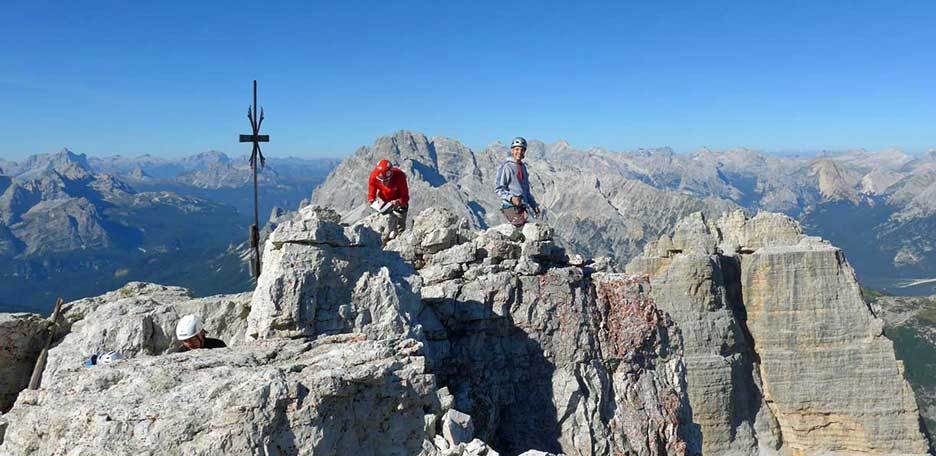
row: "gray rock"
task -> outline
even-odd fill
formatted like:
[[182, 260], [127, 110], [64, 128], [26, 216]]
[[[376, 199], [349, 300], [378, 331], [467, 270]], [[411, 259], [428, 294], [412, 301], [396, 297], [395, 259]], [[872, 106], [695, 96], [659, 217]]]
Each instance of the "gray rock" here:
[[863, 300], [854, 272], [839, 249], [823, 244], [801, 243], [793, 246], [766, 246], [741, 259], [741, 282], [749, 329], [761, 361], [760, 369], [765, 395], [779, 421], [785, 445], [802, 452], [875, 452], [881, 454], [926, 454], [929, 446], [919, 427], [920, 415], [913, 392], [904, 377], [904, 363], [895, 358], [893, 343], [882, 334], [883, 322], [874, 317]]
[[452, 396], [447, 386], [437, 390], [437, 395], [440, 403], [441, 409], [443, 413], [449, 411], [454, 405], [454, 396]]
[[492, 229], [480, 233], [474, 241], [480, 256], [485, 259], [489, 259], [493, 262], [499, 262], [506, 259], [519, 259], [521, 251], [521, 247], [518, 243], [513, 242], [499, 231]]
[[418, 280], [413, 269], [396, 254], [380, 250], [380, 241], [375, 232], [362, 225], [347, 227], [338, 224], [336, 215], [327, 211], [309, 210], [309, 219], [280, 225], [267, 242], [264, 251], [264, 266], [252, 298], [247, 330], [248, 338], [313, 336], [349, 332], [365, 332], [376, 338], [418, 332], [416, 318], [422, 311], [422, 303], [413, 289]]
[[470, 416], [455, 409], [449, 409], [442, 418], [442, 434], [450, 445], [458, 445], [463, 443], [467, 443], [472, 441], [474, 437], [474, 428]]
[[[753, 352], [739, 318], [740, 300], [738, 287], [739, 267], [735, 259], [697, 253], [683, 253], [664, 259], [666, 265], [650, 270], [641, 270], [632, 263], [627, 267], [629, 273], [652, 273], [652, 296], [659, 306], [670, 314], [679, 326], [684, 340], [684, 361], [686, 365], [687, 391], [692, 410], [692, 423], [687, 441], [693, 452], [704, 454], [759, 454], [758, 444], [778, 440], [779, 431], [768, 425], [766, 434], [758, 433], [757, 418], [760, 411], [765, 411], [764, 419], [775, 421], [757, 386]], [[777, 449], [770, 445], [766, 445], [771, 452]]]
[[595, 272], [617, 272], [617, 266], [615, 262], [612, 258], [608, 257], [597, 257], [592, 260], [590, 264], [587, 265], [589, 269]]
[[456, 278], [460, 276], [462, 272], [461, 266], [457, 264], [449, 264], [445, 265], [439, 264], [433, 264], [419, 270], [419, 274], [426, 285], [432, 285], [444, 281]]
[[61, 381], [21, 395], [15, 407], [5, 417], [9, 423], [0, 453], [12, 455], [39, 454], [218, 454], [243, 455], [268, 454], [368, 454], [413, 455], [423, 447], [424, 410], [432, 408], [435, 386], [433, 376], [425, 374], [423, 359], [409, 349], [413, 342], [367, 341], [355, 335], [325, 337], [313, 343], [283, 340], [258, 341], [240, 346], [237, 350], [203, 350], [165, 356], [143, 356], [98, 368], [61, 373]]
[[[677, 433], [684, 400], [680, 379], [683, 374], [678, 355], [678, 341], [667, 335], [670, 324], [641, 293], [638, 279], [611, 275], [588, 281], [577, 268], [554, 268], [539, 276], [517, 276], [512, 270], [478, 277], [476, 281], [463, 284], [461, 294], [453, 301], [426, 300], [448, 330], [448, 340], [429, 343], [429, 347], [443, 343], [448, 348], [432, 361], [433, 371], [440, 373], [440, 383], [448, 386], [455, 397], [455, 408], [470, 413], [478, 437], [506, 454], [516, 454], [532, 447], [547, 448], [583, 455], [586, 447], [594, 454], [611, 454], [615, 451], [655, 455], [660, 447], [670, 454], [682, 454], [685, 447]], [[613, 414], [605, 417], [596, 412], [602, 403], [615, 403]], [[647, 337], [664, 343], [647, 345]]]
[[501, 234], [505, 237], [512, 242], [520, 242], [524, 240], [523, 234], [523, 230], [513, 225], [508, 223], [504, 223], [491, 227], [490, 230], [495, 231]]
[[63, 308], [67, 319], [71, 322], [70, 331], [58, 345], [49, 352], [47, 365], [42, 378], [42, 387], [62, 381], [58, 376], [60, 372], [83, 369], [82, 364], [91, 354], [115, 351], [129, 358], [141, 355], [159, 355], [176, 349], [180, 346], [175, 337], [175, 327], [181, 316], [195, 314], [201, 317], [208, 336], [221, 339], [231, 346], [240, 344], [244, 339], [251, 294], [221, 295], [203, 298], [192, 298], [190, 292], [183, 288], [136, 282], [131, 282], [122, 288], [99, 297], [85, 299], [66, 304]]
[[522, 229], [523, 237], [526, 242], [549, 241], [553, 239], [553, 229], [546, 225], [539, 223], [526, 223]]
[[672, 239], [663, 237], [627, 266], [628, 272], [651, 274], [654, 299], [679, 322], [686, 344], [685, 360], [693, 424], [698, 426], [698, 434], [689, 434], [690, 448], [699, 446], [704, 454], [858, 453], [869, 454], [925, 454], [928, 444], [919, 429], [919, 415], [913, 395], [903, 376], [903, 364], [894, 357], [893, 344], [882, 335], [882, 325], [862, 301], [855, 275], [841, 251], [818, 238], [804, 236], [800, 227], [786, 215], [762, 213], [751, 219], [736, 211], [710, 223], [699, 213], [680, 223]]
[[536, 261], [528, 256], [522, 256], [517, 262], [517, 264], [514, 269], [515, 272], [520, 275], [534, 275], [538, 274], [542, 272], [543, 268], [542, 264]]
[[429, 262], [434, 264], [447, 265], [469, 263], [474, 262], [477, 258], [477, 248], [473, 242], [467, 242], [442, 251], [430, 257]]

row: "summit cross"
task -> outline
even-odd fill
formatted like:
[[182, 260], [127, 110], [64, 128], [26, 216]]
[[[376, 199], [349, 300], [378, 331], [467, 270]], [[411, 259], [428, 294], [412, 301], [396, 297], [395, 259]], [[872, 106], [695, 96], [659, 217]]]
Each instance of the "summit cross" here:
[[253, 80], [253, 104], [249, 106], [247, 116], [252, 129], [252, 134], [239, 136], [240, 143], [251, 142], [253, 146], [249, 161], [253, 176], [254, 198], [254, 224], [250, 226], [249, 237], [252, 252], [251, 257], [251, 274], [256, 280], [259, 276], [261, 266], [259, 244], [258, 190], [257, 172], [259, 167], [265, 167], [265, 160], [260, 147], [260, 142], [269, 142], [269, 135], [260, 135], [259, 131], [264, 118], [264, 111], [260, 108], [259, 118], [257, 112], [257, 81]]

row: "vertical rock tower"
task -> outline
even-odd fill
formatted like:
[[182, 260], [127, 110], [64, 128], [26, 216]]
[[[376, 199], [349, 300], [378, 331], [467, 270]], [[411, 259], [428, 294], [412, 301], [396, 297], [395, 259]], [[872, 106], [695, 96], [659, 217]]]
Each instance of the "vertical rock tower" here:
[[929, 445], [921, 430], [919, 411], [912, 390], [903, 375], [903, 363], [895, 358], [892, 342], [883, 333], [883, 324], [864, 303], [854, 272], [841, 250], [818, 238], [804, 235], [796, 222], [781, 214], [763, 213], [749, 219], [739, 210], [711, 223], [698, 213], [680, 221], [672, 237], [663, 237], [627, 266], [628, 271], [650, 274], [655, 302], [674, 317], [685, 335], [687, 382], [693, 421], [702, 437], [700, 443], [704, 454], [775, 454], [927, 454]]

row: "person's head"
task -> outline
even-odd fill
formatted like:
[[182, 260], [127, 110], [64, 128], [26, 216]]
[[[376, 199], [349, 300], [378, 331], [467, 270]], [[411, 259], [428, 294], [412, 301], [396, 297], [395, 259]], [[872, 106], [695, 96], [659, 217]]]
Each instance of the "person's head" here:
[[197, 349], [203, 347], [205, 340], [205, 333], [203, 329], [201, 319], [192, 313], [181, 318], [177, 324], [176, 329], [176, 337], [187, 349]]
[[377, 173], [378, 171], [377, 177], [382, 181], [386, 181], [390, 179], [392, 175], [392, 167], [391, 163], [387, 160], [380, 160], [376, 167]]
[[511, 155], [515, 161], [520, 161], [524, 159], [527, 146], [526, 140], [522, 137], [515, 137], [511, 144]]

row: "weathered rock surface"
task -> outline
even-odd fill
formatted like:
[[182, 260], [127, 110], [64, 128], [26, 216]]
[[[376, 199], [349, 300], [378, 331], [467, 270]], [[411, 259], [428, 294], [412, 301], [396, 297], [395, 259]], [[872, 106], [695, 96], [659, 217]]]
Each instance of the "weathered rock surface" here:
[[[192, 313], [202, 316], [208, 336], [223, 339], [229, 346], [243, 342], [251, 294], [247, 293], [199, 298], [193, 298], [190, 291], [184, 288], [137, 282], [130, 282], [118, 290], [99, 296], [66, 303], [63, 307], [42, 379], [43, 385], [60, 381], [54, 378], [61, 371], [79, 369], [90, 354], [116, 351], [127, 357], [162, 354], [176, 349], [179, 345], [174, 336], [175, 325], [181, 316]], [[0, 410], [6, 410], [11, 406], [17, 395], [28, 383], [36, 360], [47, 339], [48, 322], [36, 314], [0, 314], [0, 343], [4, 344], [0, 350], [0, 389], [3, 400], [0, 404]]]
[[780, 424], [784, 440], [790, 447], [807, 451], [873, 452], [879, 454], [925, 454], [929, 445], [920, 430], [920, 415], [912, 390], [904, 378], [903, 363], [896, 360], [892, 341], [883, 336], [883, 322], [874, 316], [863, 301], [854, 273], [840, 250], [828, 245], [801, 243], [795, 246], [771, 246], [760, 249], [742, 260], [741, 279], [748, 326], [761, 359], [760, 370], [765, 396]]
[[59, 372], [83, 368], [81, 363], [92, 354], [116, 351], [129, 358], [141, 355], [160, 355], [178, 348], [179, 344], [175, 337], [175, 327], [179, 319], [186, 314], [196, 314], [201, 317], [209, 337], [222, 339], [229, 345], [236, 345], [243, 341], [251, 294], [220, 295], [206, 298], [193, 298], [188, 289], [132, 281], [120, 289], [98, 297], [88, 298], [68, 303], [63, 307], [64, 319], [62, 325], [71, 330], [49, 354], [47, 365], [43, 375], [43, 385], [62, 381], [56, 377]]
[[[577, 455], [646, 454], [685, 454], [681, 433], [686, 404], [679, 332], [646, 296], [646, 283], [631, 276], [597, 273], [592, 262], [570, 267], [561, 248], [547, 255], [523, 246], [530, 241], [550, 245], [549, 230], [533, 227], [524, 232], [503, 226], [477, 235], [445, 211], [430, 211], [414, 220], [414, 227], [382, 252], [378, 236], [365, 226], [339, 226], [333, 213], [311, 208], [300, 219], [284, 220], [268, 238], [263, 277], [254, 295], [241, 295], [233, 306], [219, 306], [227, 297], [202, 298], [218, 307], [216, 315], [207, 317], [209, 329], [224, 320], [243, 336], [232, 348], [157, 356], [171, 343], [171, 329], [182, 307], [196, 302], [185, 289], [136, 283], [104, 296], [68, 304], [64, 322], [72, 331], [52, 352], [50, 367], [38, 392], [25, 392], [3, 421], [7, 427], [0, 453], [151, 454], [162, 452], [189, 454], [400, 454], [486, 456], [518, 454], [531, 448]], [[117, 349], [131, 356], [127, 361], [86, 369], [79, 364], [88, 352]], [[439, 267], [452, 271], [429, 286], [426, 271]], [[519, 271], [525, 262], [541, 272], [535, 275]], [[417, 268], [401, 259], [405, 251]]]
[[41, 316], [34, 314], [20, 313], [22, 314], [0, 314], [0, 413], [7, 411], [13, 404], [19, 391], [27, 387], [36, 361], [48, 337], [48, 324]]
[[[646, 296], [647, 283], [635, 277], [618, 274], [597, 274], [589, 265], [571, 267], [561, 249], [546, 255], [524, 246], [534, 243], [552, 244], [550, 229], [528, 224], [522, 231], [506, 225], [484, 230], [473, 240], [457, 241], [445, 250], [432, 253], [410, 248], [424, 236], [418, 232], [391, 242], [387, 247], [412, 252], [426, 282], [421, 297], [441, 323], [437, 328], [425, 327], [426, 347], [431, 369], [454, 396], [454, 408], [471, 414], [475, 435], [505, 454], [518, 454], [530, 448], [574, 455], [653, 454], [686, 454], [680, 423], [685, 417], [684, 369], [680, 358], [681, 346], [677, 328]], [[416, 218], [414, 225], [421, 226], [423, 217], [440, 217], [432, 208]], [[437, 276], [439, 268], [452, 272]], [[536, 271], [524, 270], [524, 263]]]
[[[783, 216], [730, 214], [715, 222], [690, 216], [627, 267], [638, 274], [613, 273], [613, 262], [568, 256], [545, 225], [496, 226], [476, 234], [449, 210], [430, 209], [414, 218], [412, 228], [385, 245], [369, 224], [341, 225], [337, 213], [309, 206], [294, 218], [284, 219], [266, 239], [264, 271], [255, 293], [195, 299], [185, 289], [135, 283], [104, 296], [68, 303], [61, 325], [71, 331], [50, 353], [50, 365], [39, 391], [22, 393], [11, 411], [0, 418], [1, 454], [379, 454], [487, 456], [523, 454], [611, 455], [750, 454], [924, 454], [927, 449], [914, 399], [878, 321], [860, 299], [854, 276], [839, 250], [818, 239], [804, 236], [798, 226]], [[232, 348], [162, 355], [172, 344], [172, 328], [179, 315], [197, 311]], [[89, 352], [119, 349], [131, 358], [86, 370], [79, 363]]]
[[397, 253], [381, 251], [381, 240], [377, 233], [363, 225], [348, 227], [339, 224], [340, 219], [333, 211], [310, 206], [300, 211], [298, 218], [280, 224], [267, 239], [263, 253], [264, 265], [252, 298], [247, 330], [248, 338], [290, 337], [314, 337], [321, 334], [335, 334], [354, 330], [366, 332], [375, 338], [383, 338], [417, 331], [415, 320], [423, 306], [410, 281], [419, 280], [411, 265], [404, 262]]
[[737, 212], [710, 223], [699, 213], [682, 220], [673, 233], [648, 246], [644, 255], [633, 260], [626, 270], [651, 274], [654, 298], [662, 309], [669, 310], [685, 335], [688, 390], [692, 411], [692, 421], [702, 434], [702, 449], [706, 453], [766, 454], [789, 451], [807, 454], [925, 454], [929, 445], [920, 430], [920, 417], [912, 392], [903, 376], [903, 364], [895, 358], [892, 342], [882, 335], [882, 324], [864, 303], [854, 274], [841, 251], [818, 238], [804, 236], [796, 223], [783, 215], [762, 213], [751, 219]]
[[434, 377], [424, 372], [425, 363], [418, 353], [418, 342], [368, 341], [353, 335], [339, 335], [308, 342], [279, 339], [253, 342], [233, 349], [202, 350], [163, 356], [142, 356], [110, 365], [62, 372], [54, 383], [21, 395], [15, 408], [5, 418], [9, 424], [1, 450], [2, 454], [139, 455], [176, 454], [201, 455], [313, 454], [412, 455], [419, 453], [423, 443], [424, 415], [434, 407]]

